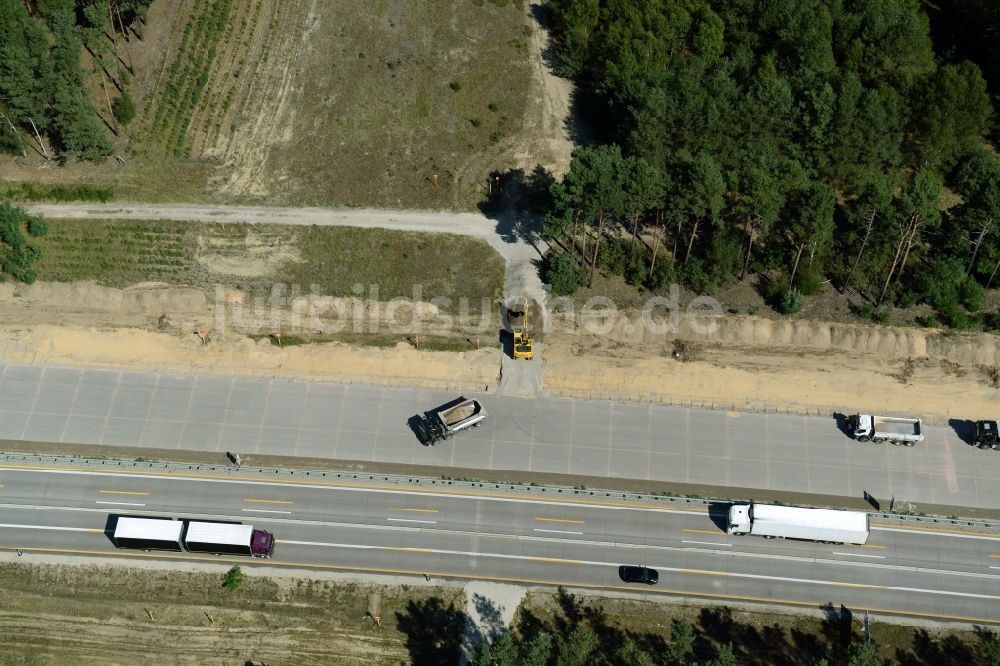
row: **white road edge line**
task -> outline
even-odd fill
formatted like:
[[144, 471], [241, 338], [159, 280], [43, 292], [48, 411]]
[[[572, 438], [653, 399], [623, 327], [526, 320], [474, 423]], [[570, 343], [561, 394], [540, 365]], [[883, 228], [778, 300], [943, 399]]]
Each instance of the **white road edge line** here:
[[253, 508], [243, 508], [242, 511], [247, 512], [255, 512], [277, 514], [291, 514], [291, 511], [281, 510], [251, 509]]
[[880, 559], [886, 559], [885, 556], [872, 555], [859, 553], [855, 553], [837, 552], [836, 551], [831, 554], [836, 555], [871, 558]]
[[[649, 564], [647, 566], [663, 571], [681, 573], [696, 571], [701, 574], [723, 576], [729, 578], [744, 578], [760, 580], [807, 584], [831, 587], [854, 587], [880, 591], [899, 591], [971, 598], [995, 601], [993, 595], [895, 586], [886, 586], [875, 584], [857, 584], [841, 581], [832, 581], [721, 571], [698, 570]], [[504, 554], [438, 549], [421, 549], [415, 549], [421, 554], [452, 555], [466, 557], [476, 557], [528, 561], [536, 561], [539, 556]], [[283, 544], [366, 550], [399, 550], [395, 547], [354, 544], [345, 544], [288, 540], [281, 540]], [[574, 560], [574, 563], [596, 566], [617, 568], [621, 564], [608, 562], [583, 560]]]
[[688, 540], [682, 540], [682, 543], [694, 544], [703, 545], [707, 545], [721, 547], [733, 547], [733, 544], [720, 543], [712, 542], [708, 542]]
[[58, 526], [44, 526], [32, 525], [10, 524], [0, 524], [0, 528], [30, 529], [41, 530], [68, 531], [80, 531], [87, 532], [91, 531], [91, 528], [68, 527]]
[[548, 529], [534, 528], [534, 532], [549, 533], [560, 534], [577, 535], [581, 535], [584, 533], [581, 531], [574, 531], [556, 530]]
[[437, 521], [428, 520], [412, 519], [408, 519], [388, 517], [386, 520], [396, 522], [414, 523], [427, 524], [436, 524]]
[[872, 527], [870, 531], [890, 531], [906, 533], [912, 533], [943, 537], [949, 537], [993, 541], [1000, 541], [1000, 535], [994, 536], [989, 536], [978, 534], [964, 534], [952, 532], [945, 532], [899, 527]]
[[126, 502], [106, 501], [96, 501], [97, 504], [110, 505], [130, 506], [143, 507], [147, 505], [144, 503], [130, 503]]

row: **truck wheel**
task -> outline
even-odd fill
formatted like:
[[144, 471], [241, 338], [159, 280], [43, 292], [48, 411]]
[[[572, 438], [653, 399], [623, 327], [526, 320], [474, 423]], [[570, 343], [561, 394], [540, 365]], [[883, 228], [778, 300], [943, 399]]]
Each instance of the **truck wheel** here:
[[857, 441], [861, 443], [866, 443], [870, 441], [870, 438], [866, 436], [858, 436]]
[[879, 445], [883, 444], [885, 440], [880, 438], [876, 438], [872, 440], [874, 444], [879, 444]]
[[906, 446], [910, 447], [914, 446], [915, 443], [911, 441], [907, 441], [909, 442], [906, 442]]

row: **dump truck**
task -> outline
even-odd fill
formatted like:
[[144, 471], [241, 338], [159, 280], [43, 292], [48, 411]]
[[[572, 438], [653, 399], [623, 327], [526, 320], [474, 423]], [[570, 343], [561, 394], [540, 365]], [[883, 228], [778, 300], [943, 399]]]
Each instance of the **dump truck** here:
[[420, 423], [421, 437], [425, 444], [431, 445], [443, 439], [448, 439], [456, 433], [471, 427], [479, 427], [486, 419], [487, 413], [478, 401], [462, 397], [437, 409], [424, 413]]
[[729, 510], [727, 533], [735, 535], [756, 535], [768, 538], [784, 538], [833, 543], [865, 544], [869, 535], [869, 518], [866, 512], [795, 507], [749, 503], [732, 505]]
[[998, 421], [984, 420], [974, 422], [974, 435], [973, 442], [979, 449], [989, 449], [1000, 450], [1000, 437], [998, 437]]
[[922, 442], [924, 438], [920, 419], [878, 416], [863, 414], [852, 416], [851, 425], [854, 438], [858, 441], [879, 443], [890, 442], [896, 445], [912, 446], [918, 442]]

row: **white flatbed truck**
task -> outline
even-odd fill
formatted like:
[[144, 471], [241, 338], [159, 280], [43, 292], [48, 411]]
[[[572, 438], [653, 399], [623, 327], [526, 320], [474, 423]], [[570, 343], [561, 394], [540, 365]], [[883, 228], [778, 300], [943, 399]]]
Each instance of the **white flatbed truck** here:
[[924, 437], [920, 418], [909, 418], [891, 417], [862, 414], [857, 414], [851, 418], [851, 425], [854, 438], [861, 443], [871, 441], [875, 443], [891, 442], [895, 445], [913, 446], [916, 442], [922, 442]]
[[869, 516], [866, 512], [782, 506], [754, 503], [732, 505], [729, 510], [727, 532], [734, 535], [755, 535], [770, 538], [786, 538], [835, 543], [865, 544], [869, 536]]

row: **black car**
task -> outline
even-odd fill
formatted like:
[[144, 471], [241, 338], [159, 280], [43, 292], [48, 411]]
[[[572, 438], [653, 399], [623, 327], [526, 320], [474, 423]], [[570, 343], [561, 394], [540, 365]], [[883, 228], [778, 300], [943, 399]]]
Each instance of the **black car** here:
[[651, 585], [658, 583], [658, 572], [654, 569], [642, 566], [637, 566], [623, 565], [619, 567], [619, 576], [624, 582], [641, 583]]

